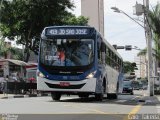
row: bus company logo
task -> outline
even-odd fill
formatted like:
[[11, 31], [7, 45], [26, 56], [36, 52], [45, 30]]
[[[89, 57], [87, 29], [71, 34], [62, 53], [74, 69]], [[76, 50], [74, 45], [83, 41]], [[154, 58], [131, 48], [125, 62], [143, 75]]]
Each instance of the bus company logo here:
[[18, 120], [18, 115], [10, 114], [3, 114], [0, 116], [0, 120]]
[[72, 72], [64, 71], [60, 71], [60, 73], [66, 74], [70, 74]]

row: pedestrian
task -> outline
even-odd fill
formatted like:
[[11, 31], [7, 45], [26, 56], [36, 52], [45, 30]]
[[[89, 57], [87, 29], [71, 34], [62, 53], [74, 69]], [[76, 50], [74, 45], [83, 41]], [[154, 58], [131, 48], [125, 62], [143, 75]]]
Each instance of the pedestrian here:
[[6, 75], [5, 79], [6, 83], [6, 92], [8, 95], [8, 85], [9, 79], [9, 75]]
[[1, 91], [2, 91], [4, 96], [7, 95], [7, 82], [5, 81], [6, 82], [2, 82], [1, 87]]
[[36, 80], [33, 75], [30, 79], [29, 77], [30, 85], [30, 94], [34, 93], [34, 88], [33, 90], [34, 86], [34, 83]]

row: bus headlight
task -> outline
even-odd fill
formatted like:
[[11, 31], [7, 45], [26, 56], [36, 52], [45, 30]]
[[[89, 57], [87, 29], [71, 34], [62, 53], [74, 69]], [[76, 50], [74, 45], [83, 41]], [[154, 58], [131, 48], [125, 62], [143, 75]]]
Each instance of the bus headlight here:
[[97, 71], [95, 71], [91, 73], [85, 78], [89, 78], [87, 79], [92, 78], [93, 78], [96, 72]]
[[44, 78], [45, 76], [43, 73], [39, 72], [37, 74], [38, 77]]

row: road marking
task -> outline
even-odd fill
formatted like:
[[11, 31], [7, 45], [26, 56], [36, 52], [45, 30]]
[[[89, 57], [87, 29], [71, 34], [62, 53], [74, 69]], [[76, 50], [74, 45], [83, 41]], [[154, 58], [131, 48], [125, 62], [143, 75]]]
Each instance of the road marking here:
[[160, 114], [160, 106], [156, 106], [157, 110], [157, 113]]
[[[83, 110], [87, 110], [87, 112], [85, 114], [107, 114], [107, 115], [117, 116], [120, 117], [120, 115], [117, 115], [118, 113], [105, 112], [97, 109], [98, 109], [86, 108], [87, 107], [81, 106], [81, 105], [74, 105], [74, 104], [70, 104], [70, 105], [63, 105], [67, 107], [74, 107], [74, 108], [78, 108]], [[72, 113], [66, 113], [66, 114], [78, 114], [73, 112]], [[83, 112], [82, 113], [81, 112], [78, 113], [83, 114]], [[89, 112], [88, 112], [89, 111]], [[122, 117], [122, 116], [121, 117]]]
[[108, 113], [95, 109], [86, 108], [86, 107], [78, 105], [63, 105], [66, 106], [70, 107], [79, 108], [85, 110], [94, 112], [100, 114], [111, 114], [109, 113]]
[[142, 106], [141, 103], [140, 105], [136, 105], [129, 113], [128, 115], [123, 118], [123, 120], [131, 120], [127, 117], [130, 115], [134, 115], [139, 111]]

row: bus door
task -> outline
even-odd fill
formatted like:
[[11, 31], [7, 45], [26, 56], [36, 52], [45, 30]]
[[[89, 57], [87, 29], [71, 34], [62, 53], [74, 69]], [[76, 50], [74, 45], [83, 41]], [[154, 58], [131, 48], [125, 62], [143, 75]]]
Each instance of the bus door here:
[[106, 55], [105, 57], [106, 49], [106, 47], [104, 43], [103, 43], [101, 38], [99, 37], [97, 42], [97, 46], [98, 60], [98, 67], [100, 70], [103, 77], [102, 79], [103, 79], [105, 75], [105, 79], [107, 74], [106, 71], [107, 73], [106, 68], [106, 64], [105, 59]]

